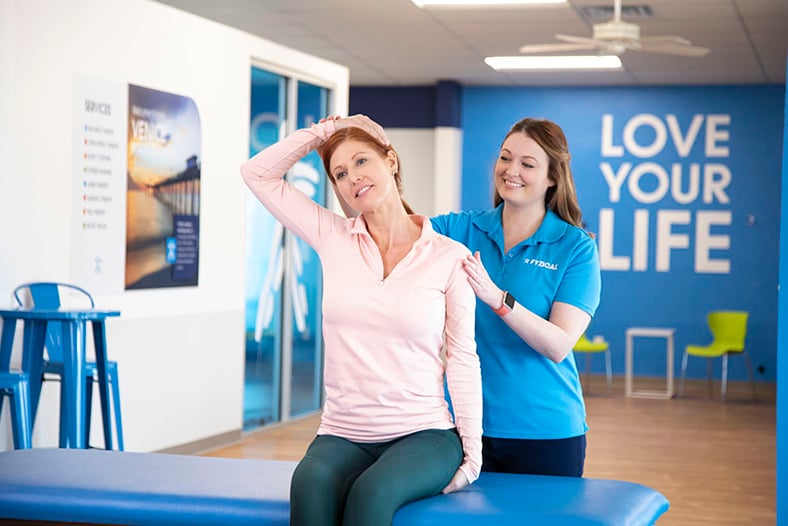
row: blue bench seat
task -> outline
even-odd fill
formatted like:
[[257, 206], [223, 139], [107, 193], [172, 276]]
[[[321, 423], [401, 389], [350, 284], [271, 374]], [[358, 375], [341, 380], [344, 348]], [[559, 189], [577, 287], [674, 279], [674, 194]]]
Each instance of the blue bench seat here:
[[[50, 521], [94, 524], [288, 526], [289, 509], [288, 498], [290, 478], [296, 463], [287, 461], [232, 459], [166, 454], [70, 449], [30, 449], [0, 452], [0, 519], [13, 519], [15, 525], [27, 521]], [[484, 473], [476, 483], [456, 493], [429, 498], [409, 504], [397, 512], [393, 526], [441, 526], [541, 525], [562, 526], [599, 525], [632, 526], [653, 524], [669, 507], [667, 499], [657, 491], [638, 484], [609, 480]]]

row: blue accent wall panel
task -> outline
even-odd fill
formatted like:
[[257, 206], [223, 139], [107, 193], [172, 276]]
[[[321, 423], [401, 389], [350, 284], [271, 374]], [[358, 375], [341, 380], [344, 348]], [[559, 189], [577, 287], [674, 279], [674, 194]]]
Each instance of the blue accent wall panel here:
[[[614, 348], [614, 369], [620, 374], [624, 369], [625, 329], [636, 326], [676, 328], [676, 374], [685, 345], [711, 342], [705, 319], [710, 310], [745, 310], [750, 312], [748, 344], [758, 380], [777, 380], [777, 301], [781, 163], [783, 140], [784, 86], [739, 86], [729, 87], [577, 88], [515, 88], [465, 87], [462, 96], [463, 150], [462, 209], [475, 209], [491, 207], [492, 169], [505, 133], [520, 117], [547, 117], [562, 126], [568, 138], [579, 198], [588, 228], [597, 235], [603, 271], [602, 302], [588, 332], [605, 335]], [[644, 342], [636, 363], [635, 375], [664, 376], [665, 355], [656, 342]], [[730, 378], [737, 381], [747, 378], [743, 359], [731, 359]], [[705, 376], [705, 360], [690, 359], [690, 377]]]
[[461, 127], [461, 98], [462, 88], [459, 83], [452, 81], [440, 81], [437, 85], [435, 97], [436, 105], [435, 126], [440, 127]]
[[[788, 460], [786, 460], [786, 451], [788, 447], [788, 411], [785, 406], [788, 402], [788, 395], [786, 391], [788, 384], [788, 225], [783, 222], [780, 232], [780, 262], [779, 267], [780, 283], [778, 329], [778, 378], [776, 422], [777, 433], [776, 448], [776, 484], [777, 524], [785, 524], [788, 520]], [[782, 189], [781, 196], [783, 209], [788, 209], [788, 96], [785, 96], [783, 122], [783, 132]]]
[[436, 124], [436, 89], [433, 85], [422, 87], [351, 87], [349, 95], [349, 115], [365, 114], [385, 127], [396, 128], [434, 128]]

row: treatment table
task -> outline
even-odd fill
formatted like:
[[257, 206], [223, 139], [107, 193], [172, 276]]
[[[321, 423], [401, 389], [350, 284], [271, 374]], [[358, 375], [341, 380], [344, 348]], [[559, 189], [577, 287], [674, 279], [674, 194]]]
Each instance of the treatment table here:
[[[91, 524], [259, 526], [266, 525], [287, 526], [289, 519], [289, 484], [296, 462], [284, 461], [216, 458], [196, 456], [112, 451], [93, 449], [28, 449], [0, 452], [0, 525], [35, 524], [39, 521]], [[588, 525], [633, 526], [653, 524], [670, 507], [667, 500], [660, 492], [636, 483], [602, 479], [483, 473], [475, 483], [455, 493], [428, 498], [408, 504], [397, 512], [393, 526], [472, 526], [529, 525], [574, 526]]]

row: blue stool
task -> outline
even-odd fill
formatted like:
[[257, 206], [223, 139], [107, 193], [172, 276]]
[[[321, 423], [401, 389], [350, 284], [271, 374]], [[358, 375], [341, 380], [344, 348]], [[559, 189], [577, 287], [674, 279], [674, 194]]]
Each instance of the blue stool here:
[[[13, 294], [18, 306], [36, 309], [61, 309], [61, 293], [70, 295], [93, 309], [95, 305], [92, 297], [86, 290], [71, 284], [51, 282], [35, 282], [18, 286]], [[68, 447], [65, 426], [68, 405], [64, 403], [65, 397], [63, 377], [64, 373], [63, 340], [63, 321], [50, 321], [47, 325], [45, 342], [48, 358], [43, 365], [43, 373], [57, 375], [61, 381], [60, 448]], [[115, 430], [119, 451], [124, 450], [117, 362], [108, 360], [106, 366], [107, 381], [111, 385]], [[84, 431], [88, 448], [89, 443], [92, 403], [92, 392], [93, 384], [98, 378], [98, 368], [96, 362], [85, 362], [84, 367], [84, 374], [86, 382], [86, 415]], [[93, 323], [95, 346], [104, 345], [103, 323]], [[35, 390], [31, 397], [32, 415], [34, 419], [37, 408], [39, 390]], [[104, 419], [105, 437], [111, 423]], [[111, 449], [111, 443], [107, 443], [104, 448]], [[100, 329], [100, 335], [95, 331]], [[42, 381], [48, 379], [42, 376]]]
[[29, 396], [29, 384], [27, 375], [23, 373], [7, 372], [0, 372], [0, 415], [1, 417], [3, 406], [3, 400], [7, 395], [12, 399], [10, 405], [12, 421], [14, 444], [16, 449], [31, 449], [31, 416]]

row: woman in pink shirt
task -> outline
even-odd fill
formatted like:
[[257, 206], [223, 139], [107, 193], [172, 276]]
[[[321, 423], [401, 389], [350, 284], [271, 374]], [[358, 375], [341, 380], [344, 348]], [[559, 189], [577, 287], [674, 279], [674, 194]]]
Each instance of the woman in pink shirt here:
[[[434, 232], [426, 216], [412, 214], [401, 197], [400, 160], [381, 127], [363, 115], [340, 119], [330, 118], [294, 133], [256, 155], [242, 166], [243, 179], [264, 206], [287, 228], [310, 245], [320, 256], [323, 273], [323, 329], [325, 349], [324, 385], [326, 397], [318, 433], [294, 473], [291, 483], [291, 525], [388, 526], [399, 507], [410, 501], [461, 488], [477, 479], [481, 465], [481, 378], [474, 340], [475, 296], [461, 265], [469, 251], [462, 245]], [[326, 171], [338, 196], [360, 215], [351, 219], [322, 207], [282, 179], [293, 165], [315, 148], [321, 153]], [[444, 376], [452, 399], [454, 418], [450, 415], [444, 395]]]

